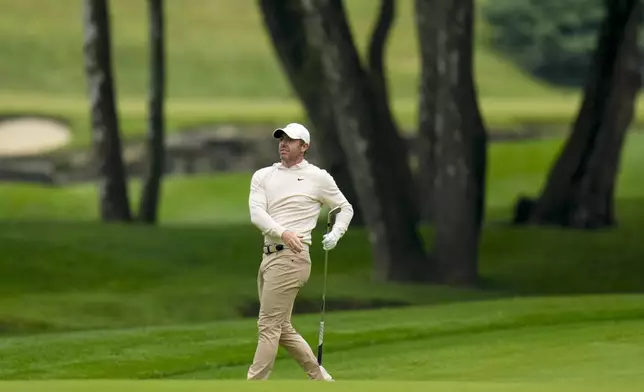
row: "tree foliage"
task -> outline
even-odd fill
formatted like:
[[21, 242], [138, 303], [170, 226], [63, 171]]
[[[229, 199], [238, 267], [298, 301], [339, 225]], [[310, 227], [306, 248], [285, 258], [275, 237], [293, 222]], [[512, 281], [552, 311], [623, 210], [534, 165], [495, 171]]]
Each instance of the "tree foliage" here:
[[491, 27], [491, 43], [493, 47], [504, 53], [527, 71], [551, 83], [570, 86], [581, 86], [587, 77], [592, 55], [605, 11], [602, 0], [495, 0], [485, 2], [482, 9], [484, 16]]

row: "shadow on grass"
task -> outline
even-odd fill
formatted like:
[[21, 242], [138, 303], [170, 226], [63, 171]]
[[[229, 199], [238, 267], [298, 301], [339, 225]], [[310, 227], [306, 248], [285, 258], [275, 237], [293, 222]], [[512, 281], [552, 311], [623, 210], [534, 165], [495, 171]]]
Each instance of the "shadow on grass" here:
[[[365, 299], [348, 297], [346, 298], [326, 298], [325, 310], [329, 312], [333, 311], [364, 310], [405, 307], [414, 305], [411, 302], [399, 300], [381, 298]], [[322, 304], [322, 300], [313, 300], [306, 297], [298, 297], [295, 302], [293, 309], [293, 314], [313, 314], [321, 311]], [[259, 301], [252, 300], [237, 308], [239, 313], [242, 317], [251, 318], [257, 317], [259, 310]]]

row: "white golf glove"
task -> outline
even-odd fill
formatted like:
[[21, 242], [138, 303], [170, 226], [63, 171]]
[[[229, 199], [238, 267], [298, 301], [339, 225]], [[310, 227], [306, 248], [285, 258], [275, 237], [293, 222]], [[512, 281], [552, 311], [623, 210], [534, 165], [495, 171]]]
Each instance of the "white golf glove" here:
[[332, 230], [327, 234], [323, 235], [322, 245], [324, 250], [330, 250], [336, 247], [337, 244], [341, 236], [340, 237], [339, 233], [334, 230]]

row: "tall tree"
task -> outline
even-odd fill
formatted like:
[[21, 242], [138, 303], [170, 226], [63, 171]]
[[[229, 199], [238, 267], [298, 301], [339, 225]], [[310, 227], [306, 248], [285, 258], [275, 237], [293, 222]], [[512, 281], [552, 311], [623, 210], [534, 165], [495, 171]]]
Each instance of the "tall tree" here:
[[164, 142], [165, 127], [164, 118], [165, 83], [164, 18], [163, 0], [148, 0], [150, 60], [149, 64], [150, 74], [149, 97], [148, 142], [148, 165], [140, 204], [139, 219], [147, 223], [156, 223], [157, 219], [162, 177], [164, 172], [165, 151]]
[[100, 187], [100, 215], [103, 221], [131, 221], [131, 215], [127, 192], [126, 177], [124, 165], [121, 154], [121, 144], [119, 133], [118, 119], [115, 107], [115, 97], [112, 70], [109, 9], [106, 0], [84, 0], [84, 52], [85, 70], [88, 80], [91, 111], [91, 121], [93, 132], [93, 141], [96, 159], [101, 180]]
[[407, 212], [413, 225], [417, 225], [421, 220], [416, 193], [415, 179], [409, 167], [410, 163], [407, 142], [400, 134], [389, 103], [389, 90], [387, 85], [386, 68], [384, 60], [386, 44], [395, 18], [395, 0], [381, 0], [378, 18], [372, 32], [368, 53], [368, 63], [365, 71], [370, 80], [373, 100], [373, 109], [382, 125], [376, 134], [382, 138], [381, 143], [389, 149], [393, 158], [390, 162], [393, 166], [393, 171], [398, 177], [397, 186], [400, 186], [401, 202], [407, 204]]
[[308, 0], [301, 2], [305, 11], [304, 30], [306, 38], [319, 53], [321, 64], [321, 78], [327, 88], [335, 120], [340, 132], [340, 143], [352, 163], [348, 165], [367, 226], [375, 265], [375, 277], [379, 279], [406, 281], [426, 279], [426, 259], [421, 238], [417, 231], [417, 215], [410, 184], [412, 177], [403, 140], [399, 135], [388, 107], [387, 97], [383, 97], [373, 82], [375, 74], [363, 67], [354, 44], [342, 0]]
[[435, 231], [434, 250], [431, 260], [433, 279], [442, 283], [456, 285], [474, 285], [477, 280], [478, 253], [481, 223], [483, 219], [487, 140], [485, 128], [479, 110], [473, 73], [473, 0], [416, 0], [416, 20], [421, 56], [421, 77], [419, 133], [419, 184], [426, 198], [423, 203], [423, 212], [431, 215]]
[[620, 156], [626, 132], [633, 118], [635, 99], [641, 86], [640, 61], [638, 49], [638, 32], [642, 16], [642, 3], [638, 0], [605, 0], [606, 15], [597, 38], [597, 44], [584, 93], [584, 98], [571, 134], [550, 173], [542, 193], [537, 201], [525, 203], [527, 211], [514, 218], [517, 223], [551, 224], [579, 228], [594, 228], [610, 226], [615, 223], [614, 206], [614, 192]]

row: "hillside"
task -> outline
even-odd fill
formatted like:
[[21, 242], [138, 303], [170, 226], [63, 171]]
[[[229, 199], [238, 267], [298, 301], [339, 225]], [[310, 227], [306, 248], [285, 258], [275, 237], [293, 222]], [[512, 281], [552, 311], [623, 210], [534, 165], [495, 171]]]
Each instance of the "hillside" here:
[[[187, 126], [206, 122], [278, 124], [295, 120], [305, 121], [300, 103], [295, 100], [265, 32], [255, 0], [223, 1], [193, 0], [189, 2], [167, 2], [167, 119], [170, 133]], [[64, 117], [71, 123], [75, 146], [89, 143], [87, 89], [82, 55], [83, 35], [82, 0], [61, 0], [54, 2], [0, 0], [0, 50], [3, 60], [0, 67], [0, 111], [4, 113], [39, 113]], [[490, 125], [496, 127], [510, 126], [526, 122], [549, 123], [567, 122], [576, 108], [578, 97], [550, 87], [530, 78], [511, 63], [489, 50], [482, 33], [476, 47], [476, 76], [483, 109]], [[125, 135], [139, 135], [145, 130], [146, 94], [148, 79], [147, 48], [147, 19], [145, 3], [117, 0], [112, 2], [113, 59], [122, 131]], [[417, 39], [413, 18], [413, 2], [398, 2], [397, 19], [387, 49], [386, 61], [393, 106], [399, 121], [407, 130], [415, 128], [417, 105], [417, 83], [419, 71]], [[346, 2], [357, 45], [363, 54], [379, 3], [368, 0], [351, 0]], [[478, 29], [484, 31], [485, 25], [481, 22]]]

